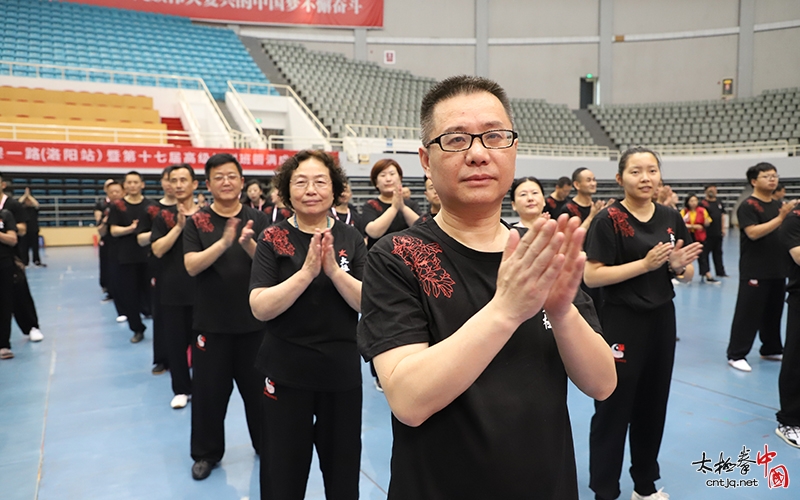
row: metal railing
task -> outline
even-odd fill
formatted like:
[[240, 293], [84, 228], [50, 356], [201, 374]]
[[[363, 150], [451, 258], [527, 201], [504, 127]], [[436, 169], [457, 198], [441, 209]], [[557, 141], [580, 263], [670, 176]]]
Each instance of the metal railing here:
[[[291, 97], [299, 106], [308, 119], [313, 123], [315, 127], [322, 135], [326, 141], [330, 140], [330, 132], [313, 112], [303, 101], [290, 86], [284, 85], [268, 84], [256, 82], [249, 82], [228, 80], [228, 86], [234, 94], [241, 92], [249, 94], [272, 95], [277, 95], [285, 97]], [[260, 131], [261, 127], [249, 111], [246, 106], [243, 106], [247, 113], [249, 118], [253, 120], [253, 123]], [[254, 92], [253, 89], [261, 89], [263, 92]], [[241, 100], [239, 96], [236, 97]]]
[[0, 138], [15, 140], [31, 140], [53, 142], [78, 142], [101, 143], [138, 144], [167, 144], [169, 140], [192, 140], [191, 133], [184, 131], [153, 129], [98, 127], [63, 125], [11, 123], [0, 122]]
[[646, 146], [656, 151], [663, 156], [670, 156], [683, 155], [687, 156], [702, 155], [724, 155], [750, 153], [779, 152], [783, 152], [793, 155], [797, 155], [798, 145], [791, 145], [785, 140], [770, 140], [766, 141], [754, 141], [730, 143], [696, 144], [672, 145], [652, 145]]

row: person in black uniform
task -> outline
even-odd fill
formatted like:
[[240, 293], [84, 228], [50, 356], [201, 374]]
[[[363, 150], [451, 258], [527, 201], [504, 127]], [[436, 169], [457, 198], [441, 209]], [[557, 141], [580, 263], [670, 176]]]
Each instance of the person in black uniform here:
[[[724, 221], [725, 213], [724, 205], [717, 197], [717, 189], [715, 185], [709, 184], [704, 187], [704, 199], [700, 201], [700, 206], [704, 207], [709, 214], [712, 222], [706, 229], [707, 236], [704, 245], [704, 252], [712, 256], [717, 277], [727, 277], [722, 258], [722, 241], [727, 232], [727, 226]], [[707, 279], [711, 277], [710, 268], [709, 271], [705, 276]]]
[[11, 212], [2, 206], [6, 200], [2, 199], [3, 194], [0, 190], [0, 359], [10, 359], [14, 357], [10, 342], [11, 330], [11, 322], [13, 310], [13, 279], [15, 264], [15, 248], [18, 242], [16, 222]]
[[260, 441], [262, 378], [255, 367], [256, 356], [264, 335], [264, 323], [254, 317], [249, 307], [248, 296], [252, 258], [256, 249], [255, 234], [261, 234], [270, 223], [264, 213], [240, 204], [240, 196], [244, 182], [241, 165], [231, 154], [215, 154], [205, 164], [206, 185], [213, 197], [213, 205], [201, 209], [188, 219], [183, 231], [184, 263], [188, 274], [196, 278], [193, 324], [195, 339], [192, 345], [192, 361], [193, 365], [191, 455], [195, 462], [192, 468], [192, 477], [197, 480], [206, 479], [225, 452], [224, 421], [234, 380], [244, 403], [247, 422], [253, 448], [259, 453]]
[[30, 188], [26, 187], [24, 193], [18, 200], [23, 206], [27, 214], [27, 224], [25, 237], [19, 242], [22, 262], [27, 266], [30, 261], [31, 253], [34, 266], [39, 267], [48, 267], [41, 260], [40, 254], [39, 237], [39, 224], [38, 220], [39, 210], [39, 202], [31, 193]]
[[151, 233], [151, 248], [153, 255], [161, 261], [160, 294], [160, 305], [167, 359], [172, 381], [172, 387], [174, 396], [170, 404], [173, 409], [185, 408], [192, 392], [187, 356], [187, 351], [193, 339], [192, 321], [195, 296], [195, 279], [189, 276], [184, 265], [183, 232], [187, 219], [200, 209], [194, 202], [194, 193], [198, 185], [193, 168], [188, 163], [172, 166], [169, 173], [169, 182], [177, 204], [163, 207], [153, 222]]
[[[151, 216], [149, 212], [151, 206], [156, 207], [153, 202], [142, 195], [144, 184], [143, 177], [137, 171], [132, 171], [125, 175], [124, 185], [125, 197], [111, 205], [108, 221], [111, 235], [117, 239], [118, 257], [119, 265], [115, 292], [119, 297], [120, 306], [133, 334], [130, 340], [134, 344], [144, 339], [145, 326], [140, 315], [151, 316], [152, 312], [150, 293], [150, 283], [148, 269], [148, 249], [140, 244], [139, 237], [143, 232], [149, 232]], [[147, 239], [149, 243], [149, 235], [145, 235]]]
[[365, 237], [364, 227], [361, 215], [356, 207], [350, 203], [352, 194], [349, 182], [345, 177], [345, 182], [343, 190], [341, 194], [337, 199], [335, 204], [331, 209], [331, 216], [340, 221], [346, 224], [354, 227]]
[[425, 188], [424, 193], [429, 205], [428, 212], [422, 216], [420, 218], [417, 223], [423, 222], [437, 215], [441, 208], [441, 203], [435, 188], [431, 180], [426, 177], [424, 183]]
[[783, 349], [780, 334], [780, 327], [785, 291], [785, 251], [781, 245], [778, 230], [782, 222], [797, 204], [797, 199], [784, 203], [772, 200], [772, 194], [779, 180], [776, 166], [763, 162], [747, 169], [746, 177], [755, 190], [737, 209], [740, 232], [739, 288], [732, 324], [727, 356], [729, 365], [738, 370], [748, 372], [753, 370], [746, 359], [758, 331], [762, 344], [760, 351], [763, 360], [781, 361]]
[[501, 219], [502, 202], [514, 179], [517, 139], [506, 94], [496, 83], [483, 78], [459, 76], [437, 83], [423, 99], [421, 114], [423, 145], [419, 150], [420, 162], [442, 201], [437, 217], [381, 239], [369, 252], [363, 280], [361, 321], [358, 327], [358, 347], [365, 360], [373, 359], [392, 412], [393, 445], [388, 499], [476, 499], [497, 498], [578, 499], [572, 435], [566, 401], [567, 373], [578, 388], [594, 398], [605, 399], [614, 389], [615, 379], [612, 355], [601, 336], [590, 300], [578, 289], [584, 262], [580, 249], [585, 231], [579, 228], [577, 219], [538, 220], [531, 230], [510, 229]]
[[267, 215], [271, 225], [287, 219], [292, 215], [291, 209], [287, 207], [280, 198], [277, 187], [274, 184], [274, 179], [270, 182], [269, 193], [270, 203], [263, 207], [263, 210]]
[[263, 185], [260, 180], [254, 179], [250, 179], [246, 184], [242, 201], [244, 205], [248, 206], [257, 210], [263, 211], [269, 204], [264, 196]]
[[577, 193], [573, 198], [565, 202], [561, 212], [567, 214], [571, 217], [576, 216], [581, 219], [581, 227], [588, 230], [592, 220], [607, 204], [601, 200], [592, 200], [597, 190], [597, 181], [593, 172], [583, 166], [575, 170], [572, 175], [573, 183]]
[[780, 409], [776, 415], [779, 424], [775, 431], [778, 436], [791, 446], [800, 449], [800, 209], [796, 209], [788, 214], [781, 225], [780, 233], [781, 241], [790, 258], [789, 267], [788, 297], [786, 301], [788, 307], [784, 350], [779, 379]]
[[105, 276], [100, 283], [107, 296], [102, 301], [113, 300], [114, 305], [117, 312], [117, 322], [127, 321], [127, 317], [123, 313], [123, 309], [119, 299], [120, 295], [114, 292], [119, 285], [119, 273], [118, 238], [113, 237], [110, 233], [108, 221], [112, 205], [123, 198], [124, 192], [122, 185], [116, 181], [106, 182], [105, 190], [107, 194], [106, 202], [100, 200], [94, 210], [101, 210], [99, 216], [96, 212], [97, 228], [100, 239], [100, 261], [101, 271]]
[[572, 189], [572, 182], [569, 177], [563, 176], [558, 179], [553, 192], [545, 198], [545, 202], [543, 208], [543, 213], [549, 214], [552, 218], [556, 218], [562, 213], [562, 209], [569, 199], [569, 195]]
[[264, 385], [260, 482], [262, 499], [304, 499], [313, 449], [317, 450], [327, 499], [358, 499], [360, 470], [362, 385], [356, 333], [361, 297], [361, 279], [366, 253], [363, 237], [354, 227], [330, 216], [330, 208], [341, 195], [347, 179], [335, 158], [321, 151], [301, 151], [282, 165], [275, 177], [282, 199], [294, 212], [293, 217], [268, 228], [259, 239], [251, 276], [250, 303], [254, 316], [267, 322], [266, 335], [259, 351], [257, 367], [267, 377]]
[[[117, 182], [112, 179], [107, 179], [104, 184], [105, 197], [98, 199], [93, 211], [96, 225], [100, 238], [98, 243], [99, 265], [99, 278], [101, 289], [105, 295], [103, 303], [114, 299], [109, 290], [109, 283], [107, 257], [108, 249], [107, 244], [111, 237], [108, 232], [107, 223], [107, 210], [111, 201], [108, 194], [109, 185]], [[101, 225], [105, 226], [101, 234]]]
[[378, 240], [384, 236], [407, 228], [414, 224], [420, 215], [420, 209], [414, 200], [405, 200], [402, 193], [402, 182], [403, 174], [402, 169], [398, 163], [391, 159], [383, 159], [377, 161], [371, 170], [370, 178], [372, 184], [380, 193], [378, 197], [366, 201], [362, 207], [363, 222], [368, 239], [367, 247], [371, 248]]
[[662, 500], [668, 496], [655, 488], [655, 481], [659, 479], [658, 454], [663, 433], [675, 349], [676, 329], [671, 278], [690, 283], [693, 275], [692, 263], [702, 250], [701, 243], [691, 243], [686, 226], [678, 212], [653, 202], [653, 193], [661, 177], [660, 159], [653, 150], [637, 147], [626, 150], [620, 158], [617, 181], [623, 189], [625, 197], [602, 210], [594, 219], [586, 238], [585, 249], [587, 258], [583, 279], [590, 288], [603, 287], [604, 306], [601, 317], [604, 337], [614, 353], [618, 384], [615, 391], [606, 401], [596, 401], [590, 436], [590, 486], [597, 499], [616, 499], [620, 494], [620, 481], [626, 437], [630, 425], [631, 473], [634, 483], [633, 499]]

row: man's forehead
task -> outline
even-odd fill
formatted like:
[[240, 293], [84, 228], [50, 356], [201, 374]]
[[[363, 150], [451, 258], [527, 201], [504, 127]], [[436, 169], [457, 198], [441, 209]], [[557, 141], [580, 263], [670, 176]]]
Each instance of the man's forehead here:
[[490, 93], [482, 91], [468, 94], [460, 94], [443, 100], [436, 104], [433, 110], [434, 123], [437, 128], [444, 127], [450, 130], [460, 130], [474, 125], [477, 120], [478, 125], [507, 127], [511, 125], [510, 119], [503, 105], [497, 97]]

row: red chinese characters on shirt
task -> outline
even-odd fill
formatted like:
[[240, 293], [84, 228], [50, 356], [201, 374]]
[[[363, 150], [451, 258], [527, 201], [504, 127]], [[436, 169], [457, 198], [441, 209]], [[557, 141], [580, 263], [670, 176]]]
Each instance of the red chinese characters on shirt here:
[[174, 216], [171, 211], [166, 210], [162, 210], [161, 215], [164, 220], [168, 230], [171, 230], [176, 224], [174, 217]]
[[367, 200], [367, 204], [374, 208], [378, 213], [382, 213], [384, 210], [383, 208], [378, 201], [374, 199]]
[[275, 250], [279, 255], [290, 256], [294, 256], [295, 252], [295, 247], [288, 241], [288, 230], [279, 228], [278, 226], [271, 226], [264, 231], [263, 240], [272, 243]]
[[632, 237], [636, 233], [627, 220], [629, 216], [617, 208], [612, 207], [608, 209], [608, 214], [612, 221], [615, 233], [619, 233], [627, 237]]
[[746, 201], [747, 204], [751, 206], [759, 213], [763, 213], [764, 209], [762, 205], [756, 200], [749, 197]]
[[393, 244], [392, 254], [400, 256], [404, 262], [412, 271], [422, 286], [424, 291], [428, 296], [432, 295], [437, 298], [441, 295], [448, 298], [452, 297], [454, 281], [446, 270], [441, 267], [441, 261], [435, 254], [443, 252], [438, 243], [432, 243], [426, 244], [418, 238], [407, 236], [394, 236], [392, 240]]
[[206, 233], [210, 233], [214, 231], [214, 227], [210, 220], [210, 213], [200, 211], [192, 215], [192, 219], [199, 230]]

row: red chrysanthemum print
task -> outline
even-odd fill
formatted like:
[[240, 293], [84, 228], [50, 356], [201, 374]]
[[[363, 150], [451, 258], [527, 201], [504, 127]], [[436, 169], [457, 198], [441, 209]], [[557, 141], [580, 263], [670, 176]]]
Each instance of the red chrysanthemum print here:
[[556, 206], [556, 201], [552, 198], [548, 197], [546, 201], [547, 205], [551, 208], [555, 208]]
[[270, 226], [264, 231], [263, 240], [272, 243], [275, 250], [279, 255], [294, 256], [295, 252], [295, 247], [288, 241], [288, 230], [275, 226]]
[[283, 218], [287, 219], [292, 216], [292, 212], [290, 209], [286, 208], [282, 208], [281, 210], [280, 208], [280, 212], [283, 217]]
[[159, 213], [159, 207], [156, 205], [151, 205], [147, 208], [147, 212], [150, 217], [151, 220], [155, 219], [155, 218]]
[[567, 205], [567, 207], [568, 211], [574, 216], [580, 217], [581, 215], [580, 211], [577, 205], [571, 203]]
[[630, 237], [634, 236], [634, 230], [627, 220], [628, 216], [617, 208], [612, 207], [608, 209], [608, 214], [613, 223], [615, 233], [621, 233], [623, 236]]
[[126, 205], [122, 199], [119, 200], [113, 201], [112, 203], [116, 208], [118, 210], [122, 212], [124, 212], [128, 209]]
[[201, 231], [206, 233], [210, 233], [214, 231], [214, 227], [210, 220], [210, 213], [200, 211], [191, 216], [197, 228]]
[[752, 198], [748, 198], [746, 201], [749, 205], [753, 207], [758, 213], [763, 213], [764, 209], [762, 205], [756, 200]]
[[393, 246], [392, 253], [401, 257], [406, 265], [412, 270], [428, 296], [432, 295], [437, 298], [442, 295], [448, 298], [452, 297], [454, 281], [446, 270], [441, 267], [441, 261], [435, 254], [443, 252], [438, 243], [425, 244], [421, 239], [409, 236], [396, 236], [392, 237]]
[[370, 205], [370, 206], [380, 213], [381, 213], [385, 210], [383, 208], [378, 201], [374, 199], [371, 199], [366, 202]]
[[173, 213], [167, 210], [162, 210], [161, 213], [162, 217], [164, 220], [168, 230], [171, 230], [176, 224], [176, 222]]

